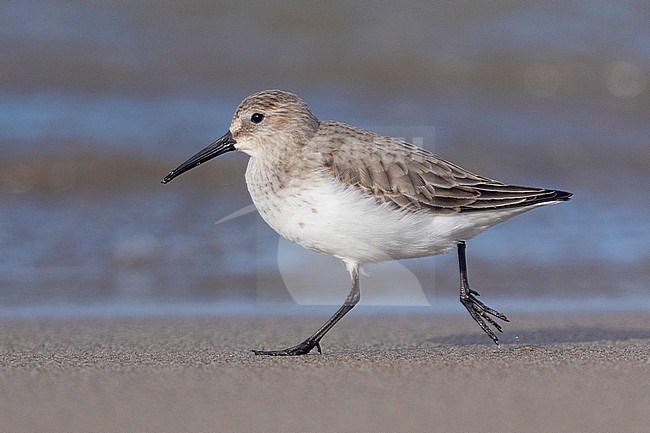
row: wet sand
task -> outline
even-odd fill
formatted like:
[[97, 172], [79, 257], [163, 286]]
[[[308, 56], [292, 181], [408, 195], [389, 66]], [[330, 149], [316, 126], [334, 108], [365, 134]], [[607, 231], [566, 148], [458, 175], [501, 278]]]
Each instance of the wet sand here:
[[466, 315], [438, 316], [408, 313], [408, 309], [378, 314], [361, 309], [343, 320], [323, 342], [324, 353], [295, 358], [255, 357], [248, 348], [276, 348], [298, 342], [323, 321], [325, 316], [238, 316], [215, 318], [95, 319], [0, 322], [0, 432], [41, 431], [165, 432], [170, 431], [301, 431], [452, 432], [456, 431], [513, 432], [647, 431], [650, 419], [650, 317], [644, 313], [616, 313], [585, 315], [513, 315], [500, 348], [494, 347]]

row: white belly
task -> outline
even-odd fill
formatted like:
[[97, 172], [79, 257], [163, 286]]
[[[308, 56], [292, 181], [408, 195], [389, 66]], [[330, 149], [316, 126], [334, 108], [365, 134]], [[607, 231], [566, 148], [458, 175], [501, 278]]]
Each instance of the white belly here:
[[249, 164], [246, 176], [248, 188], [254, 203], [263, 219], [280, 235], [309, 249], [361, 264], [390, 260], [428, 256], [443, 253], [454, 247], [460, 240], [467, 240], [493, 225], [528, 209], [514, 209], [497, 212], [475, 212], [459, 214], [436, 215], [426, 212], [399, 211], [387, 204], [379, 204], [359, 190], [345, 187], [335, 179], [327, 180], [321, 177], [288, 184], [283, 188], [276, 188], [269, 185], [268, 178], [263, 182], [252, 172]]

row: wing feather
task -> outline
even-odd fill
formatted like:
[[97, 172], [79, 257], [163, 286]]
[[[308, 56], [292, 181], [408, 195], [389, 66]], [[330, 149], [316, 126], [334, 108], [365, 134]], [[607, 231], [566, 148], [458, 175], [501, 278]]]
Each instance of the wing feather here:
[[379, 201], [392, 204], [396, 207], [440, 213], [465, 212], [530, 206], [547, 202], [568, 200], [571, 194], [566, 192], [539, 188], [510, 185], [477, 175], [411, 144], [335, 122], [323, 122], [316, 137], [312, 141], [322, 154], [324, 165], [344, 184], [350, 187], [359, 188]]

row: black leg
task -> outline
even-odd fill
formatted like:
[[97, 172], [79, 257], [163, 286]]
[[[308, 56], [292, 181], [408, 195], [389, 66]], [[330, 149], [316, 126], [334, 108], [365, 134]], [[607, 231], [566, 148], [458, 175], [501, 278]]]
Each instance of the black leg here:
[[359, 274], [358, 265], [348, 265], [352, 281], [352, 287], [350, 292], [344, 303], [335, 314], [331, 317], [312, 335], [304, 341], [295, 346], [286, 349], [266, 351], [264, 350], [251, 350], [257, 355], [284, 356], [290, 356], [303, 355], [308, 353], [315, 347], [321, 353], [320, 341], [330, 329], [354, 307], [360, 301]]
[[466, 259], [465, 253], [466, 245], [464, 241], [457, 244], [458, 252], [460, 276], [460, 301], [468, 311], [471, 316], [478, 324], [485, 333], [498, 345], [499, 341], [495, 334], [486, 322], [487, 322], [500, 332], [503, 332], [501, 326], [490, 315], [506, 322], [510, 322], [505, 315], [487, 306], [476, 298], [480, 294], [470, 288], [468, 281]]

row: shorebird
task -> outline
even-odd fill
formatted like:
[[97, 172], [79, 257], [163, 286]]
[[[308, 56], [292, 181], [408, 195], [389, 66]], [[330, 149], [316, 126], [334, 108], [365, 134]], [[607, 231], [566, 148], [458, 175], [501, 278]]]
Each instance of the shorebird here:
[[478, 300], [479, 293], [469, 286], [466, 261], [466, 241], [492, 226], [536, 207], [568, 200], [572, 194], [566, 191], [510, 185], [474, 174], [412, 144], [333, 121], [319, 121], [306, 104], [295, 94], [278, 90], [267, 90], [247, 96], [236, 110], [227, 133], [174, 169], [161, 182], [166, 183], [185, 172], [213, 158], [231, 151], [242, 151], [250, 156], [245, 177], [253, 203], [266, 223], [282, 236], [309, 249], [342, 259], [349, 273], [352, 283], [350, 291], [342, 306], [311, 336], [295, 346], [279, 350], [253, 350], [254, 354], [281, 356], [308, 354], [314, 347], [321, 353], [320, 341], [332, 327], [360, 301], [359, 273], [362, 265], [375, 262], [431, 256], [457, 249], [460, 278], [460, 301], [484, 332], [498, 345], [499, 340], [492, 328], [502, 332], [499, 320], [508, 322], [507, 317]]

